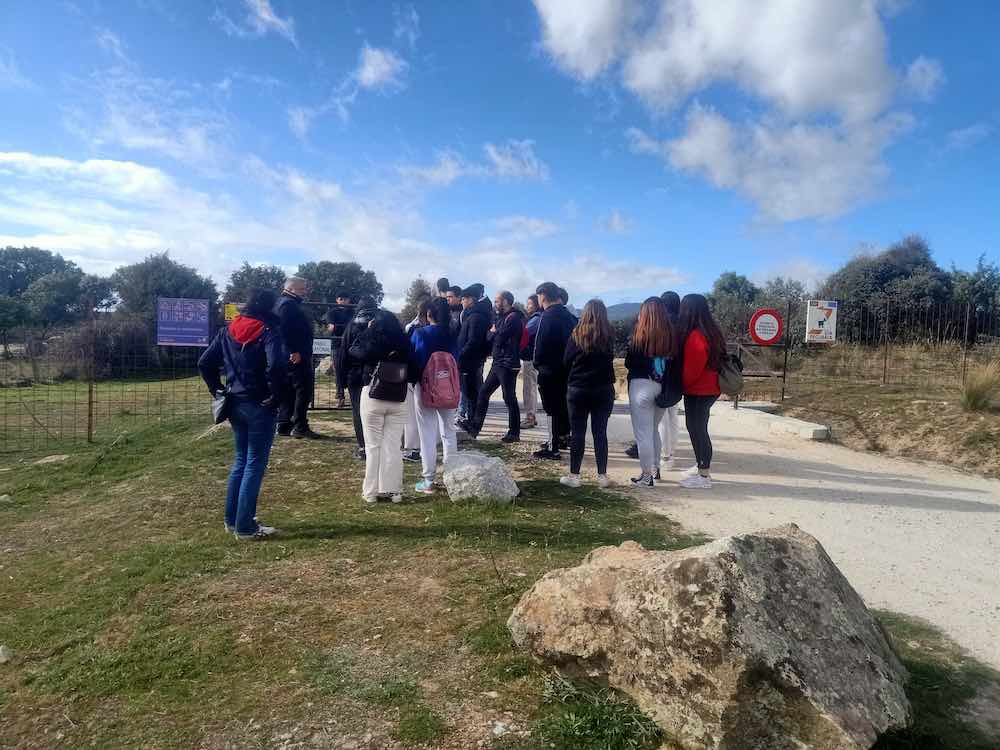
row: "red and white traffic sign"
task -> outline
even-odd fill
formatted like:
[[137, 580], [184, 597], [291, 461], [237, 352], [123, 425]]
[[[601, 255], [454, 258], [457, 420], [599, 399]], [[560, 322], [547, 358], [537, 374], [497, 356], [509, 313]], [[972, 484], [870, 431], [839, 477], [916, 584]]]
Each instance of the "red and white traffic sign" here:
[[749, 334], [756, 343], [765, 346], [770, 346], [780, 342], [783, 332], [783, 321], [779, 312], [774, 309], [759, 309], [752, 316], [749, 325]]

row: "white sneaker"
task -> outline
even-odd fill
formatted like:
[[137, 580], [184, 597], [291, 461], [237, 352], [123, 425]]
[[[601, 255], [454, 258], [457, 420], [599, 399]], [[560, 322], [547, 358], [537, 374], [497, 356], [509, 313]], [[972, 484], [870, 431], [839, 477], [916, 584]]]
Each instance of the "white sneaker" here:
[[376, 505], [378, 501], [377, 496], [370, 496], [362, 498], [365, 505], [372, 506]]
[[254, 534], [244, 535], [237, 533], [235, 534], [235, 538], [241, 541], [260, 541], [265, 540], [277, 534], [278, 530], [274, 527], [262, 525], [258, 525], [258, 529]]
[[597, 477], [597, 483], [600, 488], [607, 488], [611, 485], [611, 481], [607, 475], [603, 474], [599, 474]]
[[560, 483], [565, 486], [573, 488], [579, 488], [581, 485], [581, 481], [579, 475], [570, 474], [560, 478]]
[[403, 502], [403, 495], [399, 493], [391, 495], [391, 502], [394, 504], [399, 504]]
[[699, 474], [700, 475], [690, 476], [685, 478], [679, 483], [682, 488], [689, 489], [711, 489], [712, 483], [710, 477], [703, 476]]
[[675, 467], [675, 461], [672, 455], [663, 460], [661, 466], [662, 471], [667, 472], [673, 471]]
[[693, 477], [699, 475], [699, 469], [696, 463], [688, 469], [683, 472], [683, 477]]

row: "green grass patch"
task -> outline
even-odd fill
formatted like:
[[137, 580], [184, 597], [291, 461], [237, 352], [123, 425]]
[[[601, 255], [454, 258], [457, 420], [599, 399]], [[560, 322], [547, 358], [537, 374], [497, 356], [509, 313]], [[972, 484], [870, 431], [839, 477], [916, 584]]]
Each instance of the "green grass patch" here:
[[408, 746], [427, 745], [446, 735], [449, 729], [447, 723], [435, 712], [423, 704], [406, 705], [401, 711], [399, 720], [392, 736], [397, 740]]

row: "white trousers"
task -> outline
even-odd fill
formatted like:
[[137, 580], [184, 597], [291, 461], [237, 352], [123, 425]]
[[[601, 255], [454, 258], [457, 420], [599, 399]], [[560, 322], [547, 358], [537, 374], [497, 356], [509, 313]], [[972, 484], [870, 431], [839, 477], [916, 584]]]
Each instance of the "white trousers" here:
[[538, 398], [537, 381], [537, 371], [531, 361], [522, 361], [521, 377], [522, 379], [522, 392], [523, 410], [525, 418], [536, 418]]
[[406, 422], [404, 428], [403, 449], [407, 451], [416, 450], [420, 445], [420, 441], [415, 408], [414, 385], [408, 386], [409, 396], [407, 400], [407, 405]]
[[629, 405], [631, 422], [638, 449], [641, 469], [644, 474], [653, 474], [660, 465], [662, 449], [659, 426], [666, 410], [656, 406], [655, 401], [661, 390], [660, 384], [648, 379], [634, 379], [629, 384]]
[[402, 403], [370, 399], [368, 385], [362, 391], [360, 408], [364, 435], [366, 455], [365, 475], [362, 492], [364, 498], [373, 498], [381, 494], [397, 494], [402, 492], [403, 474], [402, 456], [400, 448], [406, 420], [407, 403], [412, 397], [407, 394], [407, 401]]
[[662, 452], [662, 460], [666, 460], [673, 457], [676, 451], [678, 436], [678, 404], [667, 409], [665, 414], [659, 424], [659, 434]]
[[454, 423], [457, 410], [426, 408], [422, 406], [420, 397], [421, 387], [418, 383], [414, 390], [414, 401], [420, 444], [423, 480], [433, 482], [436, 474], [437, 460], [437, 446], [440, 441], [443, 446], [443, 457], [445, 461], [457, 452], [456, 429]]

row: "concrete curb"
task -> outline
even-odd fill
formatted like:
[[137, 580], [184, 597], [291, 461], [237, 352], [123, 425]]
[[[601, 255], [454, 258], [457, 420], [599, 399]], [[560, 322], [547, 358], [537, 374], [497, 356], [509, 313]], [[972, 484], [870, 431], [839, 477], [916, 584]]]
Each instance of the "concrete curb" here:
[[[790, 417], [770, 413], [760, 408], [747, 407], [741, 404], [740, 409], [732, 410], [742, 418], [756, 420], [772, 434], [792, 435], [801, 439], [815, 441], [824, 441], [830, 439], [830, 430], [826, 426]], [[731, 409], [731, 404], [725, 404]]]

